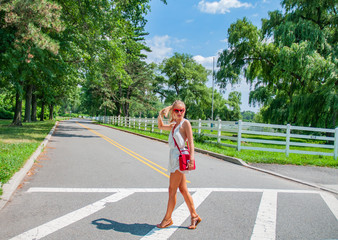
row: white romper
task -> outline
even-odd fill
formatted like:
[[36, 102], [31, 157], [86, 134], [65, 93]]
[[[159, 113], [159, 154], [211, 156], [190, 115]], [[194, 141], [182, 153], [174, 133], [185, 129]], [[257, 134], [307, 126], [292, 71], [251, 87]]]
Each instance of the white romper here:
[[[173, 173], [177, 170], [181, 171], [180, 170], [179, 165], [179, 157], [180, 153], [176, 146], [174, 141], [173, 139], [173, 135], [174, 135], [175, 139], [177, 144], [181, 150], [182, 151], [186, 151], [184, 150], [185, 144], [185, 142], [179, 131], [180, 128], [186, 119], [183, 119], [176, 127], [174, 130], [174, 134], [171, 133], [173, 132], [171, 130], [170, 132], [168, 141], [170, 149], [169, 156], [168, 172]], [[186, 171], [183, 172], [186, 173]]]

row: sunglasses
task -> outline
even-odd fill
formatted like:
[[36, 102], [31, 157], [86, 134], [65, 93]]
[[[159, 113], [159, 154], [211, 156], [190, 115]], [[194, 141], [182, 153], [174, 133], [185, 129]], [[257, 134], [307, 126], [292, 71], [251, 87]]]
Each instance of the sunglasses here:
[[180, 113], [178, 112], [182, 113], [186, 110], [184, 108], [182, 109], [176, 109], [172, 110], [176, 113]]

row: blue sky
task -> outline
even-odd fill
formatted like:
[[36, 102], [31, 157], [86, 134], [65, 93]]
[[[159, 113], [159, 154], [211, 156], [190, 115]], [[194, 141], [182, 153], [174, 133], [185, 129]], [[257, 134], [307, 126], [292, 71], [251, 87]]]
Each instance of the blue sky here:
[[[175, 52], [191, 54], [195, 60], [207, 68], [212, 70], [212, 59], [217, 56], [219, 52], [227, 48], [227, 31], [231, 24], [244, 17], [246, 17], [255, 25], [260, 28], [262, 18], [268, 18], [268, 11], [281, 10], [280, 0], [210, 0], [167, 0], [167, 5], [163, 4], [160, 0], [151, 0], [151, 11], [146, 17], [148, 21], [146, 26], [146, 30], [149, 34], [146, 38], [148, 45], [153, 51], [148, 56], [147, 61], [159, 63], [165, 58], [171, 57]], [[229, 93], [234, 90], [242, 92], [242, 100], [241, 111], [248, 110], [256, 112], [260, 109], [257, 107], [249, 106], [248, 99], [250, 88], [243, 79], [240, 85], [232, 86], [228, 86], [225, 95], [226, 99]], [[212, 85], [210, 77], [207, 87], [211, 87]]]

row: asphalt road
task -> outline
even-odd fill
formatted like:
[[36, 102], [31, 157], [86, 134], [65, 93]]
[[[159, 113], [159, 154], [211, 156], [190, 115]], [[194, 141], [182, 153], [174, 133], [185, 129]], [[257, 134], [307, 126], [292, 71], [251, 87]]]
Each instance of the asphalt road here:
[[12, 199], [0, 212], [0, 239], [190, 239], [250, 239], [254, 240], [267, 239], [338, 239], [338, 203], [337, 196], [290, 181], [213, 158], [196, 152], [197, 170], [187, 175], [188, 187], [192, 194], [199, 214], [203, 220], [196, 230], [189, 230], [185, 228], [190, 222], [189, 214], [182, 197], [178, 193], [177, 206], [173, 215], [174, 225], [166, 229], [157, 229], [155, 225], [161, 221], [166, 209], [167, 199], [168, 176], [166, 171], [168, 158], [168, 145], [163, 143], [93, 124], [85, 120], [76, 119], [68, 121], [60, 122], [48, 145], [27, 177]]

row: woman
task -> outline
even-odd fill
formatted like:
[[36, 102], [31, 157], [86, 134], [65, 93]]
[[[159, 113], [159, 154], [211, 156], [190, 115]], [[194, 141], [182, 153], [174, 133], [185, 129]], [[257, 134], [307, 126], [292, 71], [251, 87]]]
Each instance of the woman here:
[[[194, 165], [195, 158], [194, 157], [194, 147], [192, 130], [190, 122], [184, 118], [186, 106], [182, 101], [177, 100], [170, 106], [161, 110], [158, 117], [158, 128], [164, 130], [170, 131], [169, 138], [170, 155], [169, 156], [169, 166], [168, 168], [170, 172], [169, 197], [167, 208], [167, 211], [161, 223], [156, 226], [159, 228], [165, 228], [171, 226], [173, 223], [171, 216], [176, 204], [176, 197], [178, 188], [183, 196], [191, 215], [191, 224], [187, 229], [195, 229], [197, 225], [201, 222], [201, 219], [196, 212], [192, 198], [188, 190], [186, 182], [186, 177], [184, 173], [179, 170], [179, 155], [180, 153], [175, 144], [173, 138], [174, 136], [178, 146], [183, 149], [187, 139], [190, 150], [190, 161], [188, 166], [188, 170], [192, 170]], [[167, 117], [169, 113], [169, 125], [164, 125], [162, 119], [163, 115]]]

